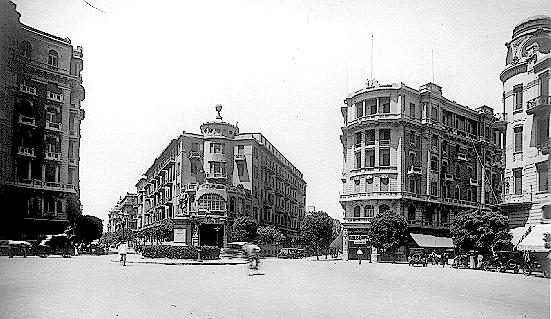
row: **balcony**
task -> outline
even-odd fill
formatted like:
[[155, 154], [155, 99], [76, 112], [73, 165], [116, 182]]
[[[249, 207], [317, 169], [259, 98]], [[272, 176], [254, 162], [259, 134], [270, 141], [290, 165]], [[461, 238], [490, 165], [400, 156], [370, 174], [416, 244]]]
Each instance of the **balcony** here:
[[34, 96], [36, 96], [36, 88], [28, 86], [24, 84], [20, 84], [19, 91], [20, 89], [20, 92], [28, 94]]
[[35, 127], [36, 126], [35, 119], [34, 117], [30, 117], [22, 115], [19, 115], [18, 121], [20, 124], [27, 125]]
[[379, 140], [379, 145], [382, 146], [389, 146], [390, 144], [390, 140]]
[[529, 115], [546, 111], [549, 112], [551, 104], [551, 96], [545, 95], [541, 95], [527, 102], [527, 108], [526, 113]]
[[62, 123], [46, 121], [46, 125], [45, 128], [52, 131], [58, 132], [62, 132]]
[[34, 148], [28, 147], [19, 146], [18, 149], [18, 153], [16, 154], [23, 156], [35, 157], [35, 153]]
[[55, 93], [48, 91], [47, 90], [46, 99], [48, 100], [62, 103], [63, 101], [63, 95], [61, 94]]
[[344, 219], [344, 223], [368, 223], [371, 221], [372, 217], [345, 217]]
[[478, 186], [479, 184], [477, 179], [469, 178], [469, 184], [472, 186]]
[[462, 152], [458, 153], [457, 154], [457, 159], [461, 161], [466, 161], [467, 159], [467, 157], [465, 153], [460, 153]]
[[499, 113], [494, 115], [494, 123], [493, 121], [492, 126], [496, 128], [500, 131], [505, 131], [507, 124], [508, 117], [506, 116], [509, 114], [505, 113]]
[[225, 173], [214, 172], [209, 172], [206, 177], [209, 179], [227, 179], [227, 174]]
[[549, 138], [546, 142], [542, 143], [537, 145], [537, 147], [541, 153], [545, 155], [548, 154], [549, 154], [551, 141]]
[[454, 181], [454, 179], [453, 175], [448, 173], [445, 173], [443, 174], [444, 180], [449, 181]]
[[422, 170], [420, 166], [418, 166], [412, 165], [409, 169], [407, 173], [409, 175], [418, 175], [422, 174]]
[[198, 151], [191, 150], [193, 151], [190, 151], [189, 155], [189, 159], [200, 159], [201, 155], [202, 154]]
[[237, 161], [245, 161], [246, 159], [246, 155], [244, 154], [235, 154], [234, 156], [234, 160]]
[[48, 160], [61, 161], [61, 153], [55, 152], [45, 152], [45, 159]]
[[19, 179], [16, 184], [17, 186], [21, 187], [37, 189], [57, 191], [61, 191], [73, 193], [75, 192], [75, 186], [70, 184], [66, 184], [58, 182], [45, 182], [41, 180], [35, 180]]

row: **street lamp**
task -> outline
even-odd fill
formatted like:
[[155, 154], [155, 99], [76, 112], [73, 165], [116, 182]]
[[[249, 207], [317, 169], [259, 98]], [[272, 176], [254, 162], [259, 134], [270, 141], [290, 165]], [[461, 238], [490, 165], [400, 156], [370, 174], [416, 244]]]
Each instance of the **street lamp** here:
[[218, 234], [220, 230], [220, 227], [219, 226], [215, 226], [214, 229], [216, 233], [216, 246], [219, 247], [219, 239]]

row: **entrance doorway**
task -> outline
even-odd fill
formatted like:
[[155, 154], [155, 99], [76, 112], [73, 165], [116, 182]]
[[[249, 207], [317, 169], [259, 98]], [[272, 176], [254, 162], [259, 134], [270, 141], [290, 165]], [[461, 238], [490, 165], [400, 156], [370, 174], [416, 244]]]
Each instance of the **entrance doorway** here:
[[199, 226], [200, 238], [200, 246], [210, 246], [223, 247], [224, 229], [223, 224], [202, 224]]

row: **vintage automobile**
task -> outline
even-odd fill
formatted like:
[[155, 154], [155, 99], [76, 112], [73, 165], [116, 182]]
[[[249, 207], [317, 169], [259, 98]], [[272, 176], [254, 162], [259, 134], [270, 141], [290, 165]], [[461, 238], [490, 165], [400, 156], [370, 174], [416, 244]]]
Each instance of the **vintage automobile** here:
[[227, 244], [227, 247], [221, 249], [220, 254], [220, 258], [246, 258], [246, 253], [244, 247], [247, 243], [248, 242], [232, 242]]
[[408, 262], [409, 266], [422, 265], [422, 267], [427, 267], [427, 263], [428, 263], [426, 254], [423, 248], [412, 248], [409, 253]]
[[42, 257], [46, 257], [50, 255], [60, 255], [66, 258], [70, 257], [74, 255], [75, 249], [71, 242], [66, 234], [58, 234], [56, 235], [46, 235], [39, 238], [33, 248], [38, 256]]
[[278, 254], [277, 256], [278, 258], [289, 259], [303, 258], [307, 255], [303, 249], [293, 248], [282, 248]]
[[525, 264], [523, 268], [523, 275], [530, 276], [534, 272], [542, 272], [543, 276], [547, 278], [551, 277], [550, 266], [550, 262], [548, 258], [549, 251], [529, 251], [531, 252], [525, 251], [524, 256]]

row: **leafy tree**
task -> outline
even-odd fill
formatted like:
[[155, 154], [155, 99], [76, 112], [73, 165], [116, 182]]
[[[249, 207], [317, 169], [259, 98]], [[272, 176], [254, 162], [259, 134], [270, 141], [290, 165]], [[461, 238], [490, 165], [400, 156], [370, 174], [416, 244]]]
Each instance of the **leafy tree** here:
[[115, 232], [105, 232], [103, 234], [99, 240], [99, 242], [101, 245], [108, 246], [112, 246], [117, 244], [120, 240]]
[[384, 252], [393, 252], [399, 247], [405, 244], [407, 239], [407, 223], [404, 217], [392, 211], [389, 210], [378, 214], [371, 220], [371, 227], [369, 231], [369, 235], [372, 245], [376, 248]]
[[332, 236], [331, 242], [335, 239], [342, 234], [342, 226], [339, 220], [335, 219], [333, 219], [333, 223]]
[[236, 219], [233, 224], [232, 229], [232, 237], [234, 241], [251, 241], [255, 239], [257, 235], [258, 226], [257, 221], [247, 216], [243, 216]]
[[74, 235], [73, 240], [74, 242], [88, 244], [92, 241], [101, 237], [103, 232], [103, 221], [97, 217], [88, 215], [81, 216], [77, 216], [75, 220], [74, 229]]
[[270, 244], [279, 243], [283, 242], [286, 238], [278, 229], [272, 226], [260, 226], [257, 231], [258, 239], [261, 242], [266, 244]]
[[81, 203], [77, 195], [72, 195], [68, 197], [67, 202], [67, 218], [68, 220], [71, 225], [75, 225], [76, 222], [78, 222], [79, 217], [82, 216], [81, 205]]
[[473, 210], [460, 212], [455, 218], [453, 222], [451, 232], [454, 239], [454, 245], [461, 250], [465, 251], [472, 250], [478, 251], [484, 255], [489, 255], [495, 250], [509, 250], [512, 248], [510, 243], [511, 235], [509, 232], [509, 225], [507, 217], [504, 216], [497, 212], [491, 211]]
[[319, 252], [320, 248], [324, 248], [329, 246], [331, 239], [333, 235], [333, 220], [327, 213], [322, 211], [318, 211], [307, 215], [305, 217], [301, 224], [301, 234], [304, 239], [308, 243], [314, 248], [316, 255], [317, 260], [319, 260]]

